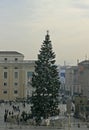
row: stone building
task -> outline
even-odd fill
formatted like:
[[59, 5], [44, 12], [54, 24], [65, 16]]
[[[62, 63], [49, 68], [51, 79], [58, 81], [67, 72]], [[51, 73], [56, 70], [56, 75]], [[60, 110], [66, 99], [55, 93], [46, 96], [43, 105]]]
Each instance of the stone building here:
[[34, 71], [34, 67], [35, 61], [28, 60], [24, 60], [24, 55], [18, 52], [14, 51], [0, 51], [0, 100], [15, 100], [17, 98], [23, 98], [27, 97], [28, 94], [30, 97], [31, 91], [31, 87], [30, 83], [32, 75], [32, 74]]
[[87, 97], [85, 96], [79, 95], [81, 96], [76, 96], [74, 100], [75, 102], [75, 112], [74, 116], [77, 117], [81, 118], [82, 119], [88, 120], [89, 118], [89, 102]]
[[71, 66], [67, 68], [66, 67], [65, 78], [65, 88], [67, 93], [71, 96], [78, 95], [80, 92], [81, 94], [81, 87], [78, 80], [78, 67], [76, 66]]
[[83, 96], [87, 96], [89, 99], [89, 60], [85, 60], [81, 62], [78, 64], [79, 75], [78, 73], [79, 84], [81, 85], [82, 94]]

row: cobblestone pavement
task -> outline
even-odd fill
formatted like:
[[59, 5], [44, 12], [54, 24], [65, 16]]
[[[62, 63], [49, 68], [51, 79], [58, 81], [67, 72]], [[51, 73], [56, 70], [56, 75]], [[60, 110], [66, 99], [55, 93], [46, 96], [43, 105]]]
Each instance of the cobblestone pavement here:
[[[75, 118], [71, 118], [71, 126], [69, 129], [68, 124], [68, 117], [66, 117], [66, 124], [63, 125], [65, 126], [61, 128], [57, 125], [58, 126], [54, 125], [56, 126], [34, 126], [26, 125], [18, 124], [20, 125], [9, 123], [4, 122], [4, 117], [5, 109], [9, 109], [7, 110], [12, 111], [12, 106], [13, 104], [11, 105], [7, 103], [8, 104], [2, 104], [4, 103], [0, 104], [0, 130], [6, 130], [4, 129], [9, 130], [11, 129], [16, 130], [22, 130], [20, 129], [25, 130], [25, 129], [29, 130], [27, 129], [33, 130], [37, 130], [35, 129], [39, 130], [37, 129], [42, 130], [52, 130], [52, 129], [56, 130], [60, 129], [63, 130], [61, 129], [66, 130], [80, 130], [78, 129], [85, 130], [89, 130], [85, 124], [86, 123], [80, 122], [79, 121], [74, 119]], [[30, 105], [28, 105], [26, 104], [25, 108], [24, 108], [22, 103], [18, 104], [15, 104], [14, 105], [18, 106], [19, 105], [20, 111], [22, 112], [24, 110], [29, 111], [30, 109]], [[80, 123], [80, 127], [78, 127], [78, 123]], [[62, 113], [63, 115], [63, 110]], [[61, 107], [63, 107], [62, 105]]]

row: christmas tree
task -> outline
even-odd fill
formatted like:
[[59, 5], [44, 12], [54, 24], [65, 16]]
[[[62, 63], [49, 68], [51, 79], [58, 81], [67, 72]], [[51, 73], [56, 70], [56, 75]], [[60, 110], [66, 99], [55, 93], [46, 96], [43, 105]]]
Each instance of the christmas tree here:
[[32, 86], [34, 90], [32, 94], [31, 101], [32, 106], [31, 108], [32, 114], [38, 124], [40, 124], [41, 118], [43, 118], [45, 119], [51, 116], [59, 115], [58, 114], [58, 97], [60, 85], [59, 78], [58, 74], [57, 67], [55, 64], [55, 55], [52, 49], [52, 45], [50, 39], [50, 37], [48, 32], [48, 30], [44, 40], [39, 53], [38, 55], [38, 59], [35, 63], [35, 71], [32, 78]]

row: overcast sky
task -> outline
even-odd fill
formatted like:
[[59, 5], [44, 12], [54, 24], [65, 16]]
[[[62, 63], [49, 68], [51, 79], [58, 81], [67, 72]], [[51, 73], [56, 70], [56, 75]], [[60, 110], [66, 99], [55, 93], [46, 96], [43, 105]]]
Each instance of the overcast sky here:
[[77, 63], [77, 58], [80, 61], [87, 59], [85, 58], [89, 59], [89, 0], [0, 0], [0, 50], [17, 51], [22, 53], [25, 57], [25, 59], [37, 59], [37, 54], [38, 54], [46, 34], [46, 31], [49, 30], [50, 38], [52, 42], [53, 50], [55, 52], [56, 56], [56, 63], [59, 64], [63, 65], [64, 61], [66, 61], [66, 64], [72, 65], [76, 65]]

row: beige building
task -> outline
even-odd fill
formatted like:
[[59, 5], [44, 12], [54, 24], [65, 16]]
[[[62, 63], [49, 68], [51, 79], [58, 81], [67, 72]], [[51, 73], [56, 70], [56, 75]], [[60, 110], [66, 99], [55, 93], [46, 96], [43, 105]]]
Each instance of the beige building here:
[[32, 75], [32, 74], [34, 71], [34, 69], [35, 61], [28, 60], [24, 60], [24, 55], [18, 52], [14, 51], [0, 51], [0, 100], [15, 100], [17, 98], [22, 98], [26, 97], [31, 94], [31, 87], [30, 83]]

